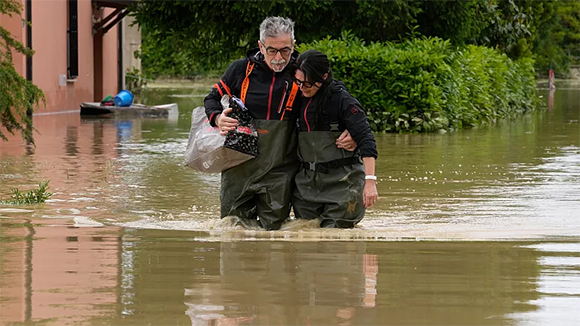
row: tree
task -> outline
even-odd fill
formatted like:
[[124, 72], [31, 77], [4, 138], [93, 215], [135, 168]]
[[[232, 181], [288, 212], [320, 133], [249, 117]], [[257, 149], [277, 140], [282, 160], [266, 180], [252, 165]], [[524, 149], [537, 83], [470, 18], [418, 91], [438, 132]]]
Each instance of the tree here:
[[580, 2], [576, 1], [565, 1], [564, 5], [560, 6], [558, 10], [562, 22], [556, 30], [556, 36], [561, 42], [563, 48], [573, 64], [580, 64]]
[[328, 36], [339, 36], [343, 30], [352, 30], [358, 36], [368, 41], [391, 40], [399, 39], [399, 35], [407, 33], [415, 22], [415, 17], [420, 9], [420, 2], [401, 0], [353, 1], [320, 1], [316, 0], [286, 1], [197, 1], [177, 0], [175, 1], [140, 1], [132, 13], [143, 31], [143, 42], [140, 54], [145, 68], [154, 68], [153, 74], [195, 74], [228, 63], [233, 59], [243, 56], [246, 50], [257, 46], [259, 24], [265, 17], [273, 15], [291, 17], [295, 22], [295, 32], [298, 43], [306, 43]]
[[[346, 30], [368, 42], [400, 41], [418, 36], [434, 36], [449, 40], [453, 46], [463, 46], [469, 44], [481, 45], [499, 49], [513, 59], [524, 58], [540, 58], [539, 63], [544, 63], [549, 53], [560, 53], [569, 52], [571, 57], [575, 56], [577, 46], [576, 32], [568, 33], [577, 26], [578, 1], [550, 0], [463, 0], [431, 1], [425, 0], [329, 1], [308, 0], [244, 1], [153, 1], [141, 0], [135, 8], [134, 15], [144, 31], [141, 56], [145, 70], [154, 68], [156, 73], [175, 75], [197, 74], [213, 68], [219, 70], [233, 59], [242, 57], [247, 48], [255, 47], [258, 37], [258, 25], [266, 16], [275, 15], [291, 17], [296, 23], [295, 30], [298, 43], [308, 43], [328, 36], [336, 39]], [[567, 23], [569, 28], [557, 28], [559, 13], [562, 17], [562, 24]], [[552, 29], [560, 33], [561, 43], [553, 40]], [[558, 10], [564, 6], [568, 10]], [[560, 55], [560, 59], [569, 60]]]
[[546, 34], [539, 33], [542, 31], [549, 30], [555, 22], [556, 8], [559, 2], [555, 0], [536, 1], [534, 0], [490, 0], [488, 8], [489, 13], [488, 18], [488, 26], [483, 32], [478, 43], [484, 45], [497, 47], [514, 59], [525, 57], [532, 57], [537, 52], [537, 48], [534, 48], [534, 44], [538, 42], [538, 37], [550, 37]]
[[417, 16], [418, 32], [426, 36], [434, 36], [450, 40], [453, 45], [460, 45], [478, 43], [482, 33], [488, 25], [489, 17], [494, 14], [488, 0], [465, 0], [461, 1], [420, 1], [422, 10]]
[[[45, 98], [43, 92], [31, 82], [22, 77], [15, 69], [13, 59], [13, 52], [19, 53], [28, 56], [32, 56], [34, 52], [15, 39], [6, 29], [0, 26], [0, 121], [1, 125], [7, 131], [12, 134], [16, 131], [20, 131], [24, 139], [29, 142], [33, 142], [32, 128], [28, 128], [32, 123], [31, 119], [27, 114], [28, 111], [32, 112], [41, 102], [45, 103]], [[21, 4], [14, 0], [0, 0], [0, 15], [9, 15], [11, 18], [13, 14], [20, 16], [23, 8]], [[5, 141], [8, 139], [0, 128], [0, 138]]]

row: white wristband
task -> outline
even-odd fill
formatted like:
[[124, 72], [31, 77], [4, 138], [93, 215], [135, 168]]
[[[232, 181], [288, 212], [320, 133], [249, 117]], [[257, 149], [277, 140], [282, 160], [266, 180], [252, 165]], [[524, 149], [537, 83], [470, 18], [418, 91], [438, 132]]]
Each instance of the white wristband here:
[[376, 182], [377, 178], [375, 175], [366, 175], [365, 178], [365, 180], [375, 180]]

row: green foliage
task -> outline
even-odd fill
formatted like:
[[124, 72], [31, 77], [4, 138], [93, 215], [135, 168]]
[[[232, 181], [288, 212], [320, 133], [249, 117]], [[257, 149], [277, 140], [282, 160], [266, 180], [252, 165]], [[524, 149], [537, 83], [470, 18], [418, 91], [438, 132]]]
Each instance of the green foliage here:
[[[577, 7], [571, 13], [578, 13], [578, 1], [558, 0], [471, 0], [467, 1], [425, 1], [422, 7], [423, 11], [418, 17], [419, 32], [427, 36], [435, 36], [450, 40], [453, 45], [475, 44], [499, 49], [513, 59], [528, 58], [536, 58], [536, 67], [540, 73], [547, 74], [550, 63], [554, 63], [556, 70], [565, 74], [569, 68], [569, 59], [565, 54], [565, 42], [557, 38], [554, 33], [562, 29], [568, 31], [560, 17], [563, 15], [562, 8]], [[577, 18], [570, 20], [578, 22]]]
[[463, 1], [425, 1], [421, 3], [422, 10], [417, 16], [418, 32], [426, 36], [434, 36], [450, 40], [453, 45], [461, 45], [478, 42], [482, 39], [482, 35], [489, 23], [489, 17], [495, 14], [489, 0], [465, 0]]
[[358, 36], [370, 40], [398, 39], [400, 34], [405, 34], [415, 22], [415, 17], [420, 8], [420, 2], [399, 0], [361, 1], [319, 1], [315, 0], [295, 1], [177, 1], [140, 1], [133, 14], [138, 24], [142, 27], [143, 41], [140, 55], [145, 72], [154, 76], [163, 75], [189, 76], [217, 70], [221, 71], [233, 60], [244, 56], [247, 50], [257, 46], [259, 35], [259, 25], [263, 19], [269, 16], [283, 16], [290, 17], [296, 22], [295, 35], [298, 42], [310, 42], [329, 35], [339, 35], [343, 29], [356, 30]]
[[132, 66], [132, 69], [126, 69], [125, 80], [126, 89], [130, 91], [134, 94], [140, 94], [142, 90], [146, 87], [149, 79], [144, 76], [138, 68]]
[[19, 189], [15, 188], [11, 188], [12, 194], [10, 200], [0, 202], [3, 204], [20, 205], [28, 205], [40, 203], [44, 202], [51, 197], [53, 193], [47, 191], [48, 187], [49, 181], [45, 180], [40, 183], [38, 189], [33, 189], [23, 194]]
[[[39, 105], [40, 101], [46, 102], [43, 92], [36, 86], [19, 75], [15, 69], [13, 61], [13, 51], [23, 54], [27, 56], [32, 56], [34, 52], [12, 37], [12, 35], [4, 28], [0, 25], [0, 124], [7, 131], [12, 134], [16, 131], [21, 131], [22, 137], [29, 142], [33, 142], [32, 129], [25, 126], [31, 125], [31, 121], [27, 114], [27, 111], [33, 112], [34, 107]], [[12, 17], [13, 14], [20, 15], [22, 10], [22, 5], [18, 2], [14, 0], [2, 0], [0, 3], [0, 13]], [[7, 141], [7, 138], [0, 127], [0, 138]]]
[[184, 0], [168, 1], [151, 1], [141, 0], [133, 13], [143, 30], [143, 43], [140, 55], [143, 61], [144, 73], [152, 75], [190, 76], [221, 71], [234, 59], [243, 57], [246, 51], [257, 44], [259, 23], [267, 16], [275, 15], [291, 17], [296, 23], [295, 30], [297, 43], [308, 43], [329, 36], [337, 39], [346, 29], [356, 36], [371, 42], [399, 41], [424, 36], [439, 37], [450, 41], [452, 46], [480, 45], [498, 49], [513, 59], [534, 58], [539, 75], [546, 75], [551, 62], [558, 75], [564, 76], [568, 74], [570, 63], [577, 64], [580, 60], [580, 2], [575, 0], [459, 0], [431, 1], [409, 0], [345, 1], [319, 1], [315, 0], [293, 1], [188, 1]]
[[557, 76], [563, 77], [567, 77], [570, 65], [576, 65], [580, 64], [580, 1], [566, 1], [558, 1], [557, 13], [548, 28], [543, 28], [538, 31], [543, 35], [538, 38], [534, 47], [537, 49], [536, 57], [538, 73], [545, 78], [547, 78], [548, 71], [551, 65]]
[[360, 39], [345, 31], [340, 39], [327, 39], [299, 46], [299, 51], [314, 48], [328, 54], [336, 78], [342, 80], [350, 91], [361, 103], [367, 112], [371, 126], [376, 131], [419, 132], [472, 127], [491, 122], [536, 108], [537, 100], [533, 66], [533, 61], [529, 59], [514, 61], [499, 51], [479, 46], [470, 45], [460, 49], [454, 48], [449, 41], [438, 38], [427, 38], [408, 40], [398, 44], [373, 42], [367, 45]]
[[[543, 9], [543, 3], [538, 6], [533, 4], [538, 1], [528, 0], [496, 0], [487, 2], [486, 13], [485, 18], [487, 25], [475, 43], [495, 47], [506, 53], [513, 58], [518, 58], [532, 55], [531, 54], [530, 42], [535, 36], [534, 32], [540, 22], [539, 17]], [[554, 2], [550, 0], [542, 2]]]
[[[577, 22], [577, 1], [547, 0], [464, 0], [430, 1], [381, 0], [373, 1], [319, 1], [315, 0], [293, 1], [146, 1], [139, 2], [133, 14], [143, 29], [143, 44], [141, 54], [146, 73], [185, 76], [223, 69], [232, 60], [242, 57], [249, 48], [256, 46], [259, 35], [258, 26], [265, 17], [275, 15], [291, 17], [296, 23], [295, 34], [298, 43], [308, 43], [328, 36], [337, 38], [346, 30], [367, 41], [393, 41], [412, 38], [422, 35], [448, 39], [454, 46], [472, 44], [497, 48], [513, 59], [528, 57], [540, 54], [539, 64], [544, 63], [545, 59], [567, 61], [561, 54], [567, 51], [562, 47], [573, 43], [575, 36], [569, 35], [559, 41], [553, 41], [552, 29], [565, 33], [567, 24]], [[559, 24], [558, 15], [572, 17]], [[567, 10], [561, 11], [560, 7], [571, 7]]]
[[568, 1], [570, 0], [562, 2], [564, 3], [558, 8], [558, 14], [560, 18], [560, 23], [553, 34], [557, 43], [562, 45], [562, 49], [570, 58], [571, 63], [576, 65], [580, 64], [580, 1]]

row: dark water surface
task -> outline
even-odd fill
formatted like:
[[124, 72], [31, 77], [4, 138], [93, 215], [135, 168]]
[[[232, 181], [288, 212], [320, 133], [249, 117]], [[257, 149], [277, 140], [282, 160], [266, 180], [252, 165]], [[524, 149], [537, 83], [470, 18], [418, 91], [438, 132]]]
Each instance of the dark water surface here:
[[25, 146], [17, 137], [0, 144], [0, 200], [10, 198], [10, 188], [33, 189], [41, 180], [50, 180], [51, 199], [47, 203], [30, 206], [0, 205], [0, 325], [427, 325], [577, 325], [580, 291], [580, 84], [560, 83], [551, 100], [547, 90], [539, 90], [550, 107], [491, 127], [438, 134], [403, 135], [377, 134], [380, 158], [377, 163], [379, 202], [369, 210], [360, 227], [353, 230], [323, 230], [293, 220], [278, 232], [238, 230], [219, 218], [219, 175], [201, 174], [180, 166], [187, 139], [192, 108], [201, 104], [208, 87], [152, 89], [144, 95], [143, 103], [179, 103], [179, 119], [85, 119], [76, 114], [35, 116], [36, 147]]

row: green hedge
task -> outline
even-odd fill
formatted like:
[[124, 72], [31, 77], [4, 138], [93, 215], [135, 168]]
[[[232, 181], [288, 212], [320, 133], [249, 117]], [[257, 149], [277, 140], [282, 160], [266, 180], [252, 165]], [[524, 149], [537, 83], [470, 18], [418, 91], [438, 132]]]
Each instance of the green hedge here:
[[529, 59], [514, 61], [498, 51], [480, 46], [469, 46], [458, 49], [453, 48], [448, 41], [437, 38], [414, 39], [400, 43], [372, 43], [368, 44], [346, 32], [340, 40], [326, 39], [312, 43], [299, 45], [297, 49], [301, 52], [313, 48], [326, 53], [329, 57], [335, 77], [345, 83], [349, 92], [359, 100], [367, 113], [371, 126], [375, 131], [426, 132], [473, 127], [510, 117], [535, 108], [538, 102], [533, 61]]

